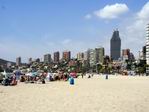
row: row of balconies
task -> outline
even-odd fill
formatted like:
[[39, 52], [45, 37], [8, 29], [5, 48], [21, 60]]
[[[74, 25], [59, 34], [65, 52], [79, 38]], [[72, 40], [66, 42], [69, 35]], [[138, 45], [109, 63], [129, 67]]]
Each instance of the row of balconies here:
[[145, 49], [149, 49], [149, 45], [145, 47], [147, 48]]

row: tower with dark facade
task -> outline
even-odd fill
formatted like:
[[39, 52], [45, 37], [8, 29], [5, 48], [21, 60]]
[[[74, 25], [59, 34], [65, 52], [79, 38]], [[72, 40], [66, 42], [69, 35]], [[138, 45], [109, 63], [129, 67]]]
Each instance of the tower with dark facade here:
[[121, 40], [119, 35], [119, 31], [117, 29], [115, 32], [114, 30], [110, 43], [110, 48], [111, 58], [114, 60], [118, 60], [120, 58], [121, 54]]
[[59, 51], [55, 52], [54, 53], [54, 62], [57, 63], [59, 62], [60, 55]]

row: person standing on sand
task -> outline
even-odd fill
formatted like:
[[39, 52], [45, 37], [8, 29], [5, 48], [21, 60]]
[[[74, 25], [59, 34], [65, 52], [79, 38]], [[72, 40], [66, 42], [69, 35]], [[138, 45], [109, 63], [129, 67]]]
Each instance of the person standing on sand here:
[[82, 72], [81, 75], [83, 79], [84, 74]]
[[106, 80], [108, 80], [108, 74], [106, 74]]

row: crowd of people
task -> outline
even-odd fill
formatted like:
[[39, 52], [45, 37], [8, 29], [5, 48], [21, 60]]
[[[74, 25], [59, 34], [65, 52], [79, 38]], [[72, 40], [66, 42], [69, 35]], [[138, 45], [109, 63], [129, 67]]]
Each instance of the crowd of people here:
[[40, 72], [42, 73], [35, 72], [21, 73], [20, 71], [16, 71], [12, 73], [8, 73], [4, 72], [4, 73], [0, 75], [1, 79], [0, 77], [0, 83], [5, 86], [10, 86], [8, 85], [12, 86], [17, 85], [18, 82], [33, 83], [40, 83], [45, 84], [47, 80], [48, 81], [58, 81], [56, 80], [61, 81], [59, 80], [68, 81], [70, 77], [75, 78], [79, 77], [78, 76], [77, 73], [66, 73], [62, 72], [54, 73], [50, 73]]

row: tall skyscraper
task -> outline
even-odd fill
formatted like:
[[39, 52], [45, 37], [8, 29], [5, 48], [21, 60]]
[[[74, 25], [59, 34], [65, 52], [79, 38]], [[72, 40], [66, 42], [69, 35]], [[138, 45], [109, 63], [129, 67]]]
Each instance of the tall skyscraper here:
[[54, 62], [57, 63], [59, 62], [60, 54], [58, 51], [56, 52], [54, 52]]
[[20, 66], [21, 64], [21, 57], [17, 57], [19, 58], [16, 58], [16, 66]]
[[65, 51], [64, 50], [62, 59], [68, 61], [71, 59], [71, 52], [69, 51]]
[[44, 55], [44, 63], [50, 63], [51, 61], [51, 54], [48, 54]]
[[148, 23], [146, 30], [146, 62], [149, 66], [149, 25]]
[[114, 60], [118, 60], [120, 58], [121, 52], [121, 40], [119, 36], [119, 32], [117, 29], [115, 32], [114, 30], [110, 43], [110, 48], [111, 58]]

